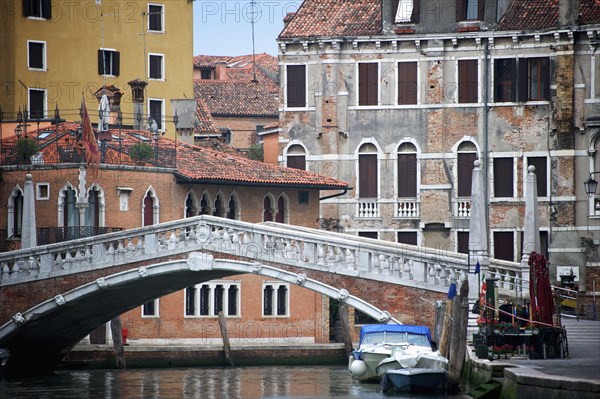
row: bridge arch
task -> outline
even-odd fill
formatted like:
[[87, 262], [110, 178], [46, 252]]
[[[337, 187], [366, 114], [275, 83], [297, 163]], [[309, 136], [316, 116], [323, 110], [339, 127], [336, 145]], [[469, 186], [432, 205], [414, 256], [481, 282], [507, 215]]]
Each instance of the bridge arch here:
[[[98, 326], [152, 299], [178, 291], [192, 285], [233, 275], [251, 273], [287, 282], [315, 291], [352, 306], [382, 323], [401, 323], [387, 312], [382, 310], [342, 289], [336, 288], [308, 277], [301, 273], [295, 273], [256, 262], [249, 262], [226, 259], [214, 259], [212, 255], [200, 252], [192, 252], [187, 259], [175, 260], [132, 269], [100, 278], [93, 282], [85, 284], [41, 303], [22, 313], [15, 314], [10, 321], [0, 327], [0, 347], [8, 349], [11, 353], [9, 366], [11, 371], [30, 373], [35, 366], [38, 372], [51, 371], [73, 346]], [[31, 359], [36, 359], [36, 364], [32, 365]]]

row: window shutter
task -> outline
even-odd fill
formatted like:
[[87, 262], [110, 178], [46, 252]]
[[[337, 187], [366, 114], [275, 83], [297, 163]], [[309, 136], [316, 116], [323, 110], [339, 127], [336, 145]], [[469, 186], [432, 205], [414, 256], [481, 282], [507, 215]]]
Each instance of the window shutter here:
[[469, 252], [468, 246], [469, 238], [469, 232], [467, 231], [458, 231], [457, 234], [457, 252], [462, 253], [468, 254]]
[[417, 163], [416, 154], [398, 154], [398, 197], [403, 198], [413, 198], [417, 196]]
[[456, 0], [456, 20], [457, 22], [465, 20], [465, 11], [466, 9], [465, 0]]
[[368, 76], [367, 80], [368, 88], [368, 105], [378, 105], [378, 64], [374, 63], [368, 63]]
[[417, 62], [400, 62], [398, 65], [398, 104], [417, 104]]
[[458, 171], [457, 169], [458, 177], [458, 197], [471, 197], [472, 173], [474, 165], [474, 161], [478, 158], [476, 153], [459, 153], [457, 161]]
[[478, 0], [478, 20], [482, 21], [485, 17], [485, 0]]
[[476, 103], [478, 100], [478, 81], [477, 60], [459, 60], [458, 64], [459, 70], [459, 103]]
[[359, 66], [358, 87], [359, 93], [359, 105], [368, 105], [367, 89], [366, 91], [368, 73], [367, 75], [367, 68], [366, 64], [361, 63]]
[[513, 158], [494, 158], [493, 177], [494, 175], [494, 197], [514, 197], [513, 186]]
[[287, 107], [306, 107], [306, 82], [305, 65], [291, 65], [287, 67], [286, 85], [287, 95]]
[[420, 22], [420, 0], [413, 0], [413, 9], [411, 17], [411, 23], [415, 23], [415, 24]]
[[391, 23], [394, 24], [395, 24], [395, 19], [397, 11], [399, 4], [399, 0], [392, 0], [391, 3], [391, 8], [390, 12], [391, 16]]
[[546, 100], [550, 100], [550, 94], [549, 85], [550, 87], [549, 58], [545, 57], [540, 59], [540, 70], [541, 74], [540, 76], [542, 93], [541, 93], [541, 99]]
[[518, 84], [517, 101], [520, 102], [524, 102], [528, 100], [528, 83], [529, 71], [528, 64], [529, 64], [527, 59], [518, 59], [517, 62], [517, 81], [518, 79], [517, 86]]
[[293, 156], [288, 156], [287, 159], [287, 167], [289, 168], [293, 168], [301, 170], [306, 170], [305, 160], [305, 156], [295, 155]]
[[46, 19], [51, 19], [52, 14], [51, 9], [51, 0], [43, 0], [42, 3], [42, 17]]
[[120, 72], [120, 52], [116, 51], [113, 53], [113, 57], [112, 74], [115, 76], [119, 76]]
[[398, 232], [397, 235], [397, 242], [400, 243], [412, 245], [417, 245], [417, 232]]
[[24, 0], [22, 1], [23, 11], [23, 16], [26, 17], [31, 16], [31, 7], [30, 0]]
[[493, 232], [494, 244], [494, 258], [499, 259], [510, 261], [514, 261], [514, 232]]
[[100, 50], [102, 49], [98, 50], [98, 73], [99, 75], [103, 75], [104, 74], [104, 70], [103, 65], [104, 67], [103, 52], [105, 50]]
[[377, 184], [378, 180], [377, 171], [377, 154], [365, 154], [363, 155], [359, 155], [359, 198], [373, 198], [377, 197]]

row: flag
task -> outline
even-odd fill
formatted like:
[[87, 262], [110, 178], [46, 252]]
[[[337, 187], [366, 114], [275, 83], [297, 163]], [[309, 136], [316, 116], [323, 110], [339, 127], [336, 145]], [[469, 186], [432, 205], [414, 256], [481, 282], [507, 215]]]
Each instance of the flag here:
[[478, 260], [475, 267], [474, 275], [475, 274], [479, 274], [480, 272], [480, 264]]
[[450, 284], [447, 298], [450, 300], [452, 300], [457, 294], [457, 289], [456, 284], [454, 280], [452, 280], [451, 284]]
[[486, 286], [485, 273], [482, 273], [482, 279], [480, 297], [480, 310], [484, 315], [485, 311], [486, 297]]
[[96, 138], [94, 134], [90, 118], [85, 103], [82, 98], [82, 108], [83, 112], [82, 117], [82, 136], [81, 140], [85, 151], [86, 165], [90, 172], [90, 176], [93, 178], [97, 177], [100, 160], [100, 152], [98, 147]]

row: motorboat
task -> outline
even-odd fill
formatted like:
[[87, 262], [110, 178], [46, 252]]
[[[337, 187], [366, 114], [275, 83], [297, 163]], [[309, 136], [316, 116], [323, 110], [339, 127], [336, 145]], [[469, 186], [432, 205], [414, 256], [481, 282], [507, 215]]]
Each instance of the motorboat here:
[[[384, 374], [387, 370], [401, 368], [413, 368], [417, 366], [419, 354], [424, 353], [433, 353], [436, 348], [432, 341], [429, 327], [400, 324], [373, 324], [362, 326], [360, 335], [359, 346], [349, 357], [348, 367], [351, 374], [360, 381], [368, 381], [379, 382], [380, 376]], [[421, 362], [426, 363], [425, 359]], [[380, 366], [379, 375], [378, 366]]]
[[446, 369], [418, 368], [394, 369], [389, 370], [381, 377], [381, 387], [384, 394], [407, 392], [418, 393], [439, 392], [443, 392], [447, 390], [448, 373]]

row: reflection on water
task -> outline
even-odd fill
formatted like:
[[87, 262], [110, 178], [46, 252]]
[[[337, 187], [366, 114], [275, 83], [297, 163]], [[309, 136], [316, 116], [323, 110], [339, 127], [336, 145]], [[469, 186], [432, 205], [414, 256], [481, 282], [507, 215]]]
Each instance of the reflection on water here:
[[[119, 370], [60, 371], [51, 376], [18, 380], [0, 380], [0, 398], [103, 398], [107, 399], [122, 398], [293, 398], [384, 398], [377, 384], [360, 384], [352, 380], [345, 366], [274, 366], [267, 367], [156, 369]], [[445, 397], [433, 395], [427, 398]], [[405, 395], [414, 398], [418, 396]]]

